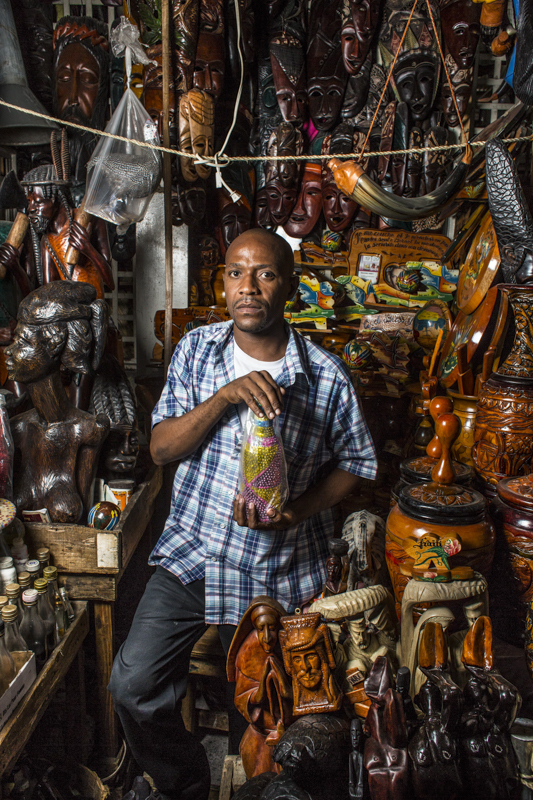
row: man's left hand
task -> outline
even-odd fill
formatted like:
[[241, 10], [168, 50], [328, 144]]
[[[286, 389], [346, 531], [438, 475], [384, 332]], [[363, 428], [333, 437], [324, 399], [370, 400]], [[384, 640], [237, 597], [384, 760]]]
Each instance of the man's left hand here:
[[267, 511], [267, 515], [271, 518], [268, 522], [261, 522], [256, 508], [253, 503], [246, 504], [243, 496], [238, 494], [234, 502], [233, 516], [238, 525], [255, 530], [284, 530], [297, 525], [299, 521], [295, 512], [287, 505], [282, 512], [272, 508]]

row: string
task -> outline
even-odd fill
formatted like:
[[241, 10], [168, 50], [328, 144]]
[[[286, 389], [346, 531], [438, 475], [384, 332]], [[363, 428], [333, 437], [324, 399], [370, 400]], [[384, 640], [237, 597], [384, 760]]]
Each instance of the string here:
[[[0, 99], [0, 105], [14, 110], [64, 126], [82, 130], [97, 136], [102, 136], [156, 151], [186, 158], [191, 159], [196, 163], [216, 167], [215, 156], [203, 156], [134, 139], [110, 133], [72, 122], [61, 120], [56, 117], [15, 105]], [[344, 154], [336, 154], [335, 158], [340, 160], [365, 158], [366, 159], [382, 155], [390, 156], [414, 153], [441, 152], [456, 150], [466, 150], [468, 146], [482, 148], [490, 139], [473, 141], [469, 145], [465, 143], [420, 147], [383, 151], [382, 150]], [[331, 154], [278, 156], [230, 156], [223, 154], [221, 158], [223, 162], [218, 166], [223, 167], [234, 162], [247, 162], [306, 161], [331, 160]], [[533, 134], [517, 137], [501, 139], [504, 144], [527, 142], [533, 141]]]
[[415, 0], [408, 19], [399, 44], [390, 67], [385, 84], [382, 91], [368, 131], [361, 151], [361, 156], [364, 151], [368, 142], [380, 108], [393, 73], [393, 69], [400, 54], [403, 43], [408, 31], [418, 0]]

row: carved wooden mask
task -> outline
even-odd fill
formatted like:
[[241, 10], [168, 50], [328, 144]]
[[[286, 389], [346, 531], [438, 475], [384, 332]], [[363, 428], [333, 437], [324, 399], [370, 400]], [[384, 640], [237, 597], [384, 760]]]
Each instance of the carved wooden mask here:
[[284, 227], [287, 234], [292, 237], [301, 238], [311, 233], [318, 221], [322, 210], [322, 197], [321, 168], [319, 164], [307, 162], [305, 168], [297, 201], [288, 221]]
[[270, 43], [270, 52], [273, 77], [277, 100], [284, 120], [300, 127], [305, 122], [307, 115], [307, 91], [304, 52], [301, 42], [295, 37], [282, 33], [274, 37]]
[[341, 33], [341, 44], [344, 67], [349, 75], [357, 75], [369, 54], [373, 39], [380, 19], [382, 3], [378, 0], [344, 0], [343, 19]]

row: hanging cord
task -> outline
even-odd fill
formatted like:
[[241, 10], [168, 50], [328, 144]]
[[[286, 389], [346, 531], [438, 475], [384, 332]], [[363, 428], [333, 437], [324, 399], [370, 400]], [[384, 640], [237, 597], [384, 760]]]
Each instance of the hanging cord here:
[[402, 46], [410, 26], [413, 15], [417, 5], [418, 0], [415, 0], [408, 19], [398, 47], [395, 54], [389, 70], [385, 84], [382, 91], [368, 131], [360, 154], [357, 160], [360, 160], [367, 145], [369, 139], [382, 103], [392, 76], [393, 69], [400, 54]]
[[460, 113], [455, 92], [446, 63], [440, 40], [431, 7], [430, 0], [426, 0], [429, 13], [433, 27], [441, 58], [444, 68], [457, 115], [463, 136], [464, 142], [468, 142], [463, 123], [462, 116]]

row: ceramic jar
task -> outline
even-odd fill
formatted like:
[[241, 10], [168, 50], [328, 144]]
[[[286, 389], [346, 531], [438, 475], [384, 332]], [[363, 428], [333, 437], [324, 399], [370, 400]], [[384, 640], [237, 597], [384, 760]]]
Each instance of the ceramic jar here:
[[452, 455], [455, 460], [471, 467], [475, 467], [472, 455], [472, 451], [474, 444], [474, 437], [477, 407], [477, 397], [473, 396], [463, 395], [457, 392], [447, 389], [447, 395], [453, 400], [454, 406], [454, 412], [459, 418], [461, 422], [461, 429], [458, 437], [452, 447]]

